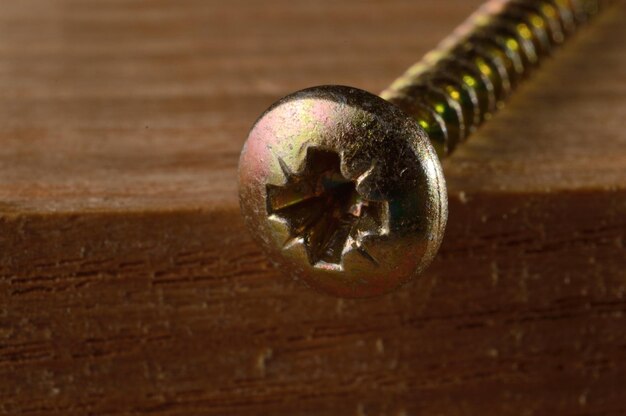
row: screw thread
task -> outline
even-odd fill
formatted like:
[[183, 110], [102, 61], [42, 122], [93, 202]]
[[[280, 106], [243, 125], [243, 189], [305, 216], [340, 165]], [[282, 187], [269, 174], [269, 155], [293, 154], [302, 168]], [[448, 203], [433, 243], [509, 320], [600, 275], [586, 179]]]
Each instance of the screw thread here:
[[434, 50], [410, 68], [388, 88], [381, 93], [382, 97], [395, 104], [417, 120], [426, 131], [440, 158], [448, 155], [498, 109], [502, 107], [505, 100], [521, 81], [525, 79], [539, 63], [597, 13], [612, 2], [611, 0], [491, 0], [472, 15]]

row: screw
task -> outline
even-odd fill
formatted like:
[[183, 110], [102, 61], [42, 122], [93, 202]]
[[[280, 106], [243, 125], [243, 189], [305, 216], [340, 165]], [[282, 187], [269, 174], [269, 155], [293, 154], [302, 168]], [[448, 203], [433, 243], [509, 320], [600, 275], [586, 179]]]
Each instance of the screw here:
[[447, 191], [439, 159], [448, 155], [498, 109], [513, 90], [541, 61], [608, 2], [599, 0], [493, 0], [486, 3], [436, 49], [411, 68], [378, 97], [362, 90], [343, 86], [319, 86], [296, 92], [275, 103], [255, 122], [242, 151], [239, 167], [240, 205], [246, 224], [271, 260], [288, 274], [323, 292], [342, 297], [369, 297], [389, 292], [422, 272], [431, 262], [441, 243], [447, 218]]

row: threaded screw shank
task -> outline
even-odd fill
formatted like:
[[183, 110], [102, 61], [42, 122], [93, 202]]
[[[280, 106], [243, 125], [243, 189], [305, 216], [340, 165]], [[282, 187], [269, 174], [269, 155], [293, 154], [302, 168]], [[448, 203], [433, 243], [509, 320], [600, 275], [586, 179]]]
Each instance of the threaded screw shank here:
[[502, 107], [504, 102], [513, 90], [559, 45], [610, 2], [601, 0], [491, 0], [472, 15], [434, 50], [410, 68], [389, 87], [381, 93], [381, 97], [397, 105], [416, 120], [425, 129], [440, 158], [448, 155], [498, 109]]

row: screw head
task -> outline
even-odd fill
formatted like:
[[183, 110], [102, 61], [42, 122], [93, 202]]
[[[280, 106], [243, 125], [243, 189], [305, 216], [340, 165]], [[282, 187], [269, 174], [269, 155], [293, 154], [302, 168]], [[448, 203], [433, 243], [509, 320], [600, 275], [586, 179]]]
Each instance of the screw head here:
[[389, 292], [422, 272], [430, 263], [439, 248], [447, 218], [447, 192], [439, 160], [426, 134], [416, 122], [394, 105], [368, 92], [346, 86], [320, 86], [296, 92], [275, 103], [255, 122], [242, 151], [239, 164], [239, 186], [241, 210], [248, 228], [272, 261], [284, 272], [323, 292], [340, 297], [369, 297]]

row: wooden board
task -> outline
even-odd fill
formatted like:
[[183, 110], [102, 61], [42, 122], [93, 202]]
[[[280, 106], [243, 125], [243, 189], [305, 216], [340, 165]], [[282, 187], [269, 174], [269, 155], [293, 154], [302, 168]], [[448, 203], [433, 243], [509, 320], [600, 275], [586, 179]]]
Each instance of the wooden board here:
[[546, 64], [500, 114], [445, 163], [451, 205], [447, 236], [437, 261], [425, 278], [389, 296], [367, 301], [338, 300], [315, 293], [273, 271], [245, 231], [239, 216], [235, 178], [237, 158], [248, 128], [264, 108], [282, 95], [314, 84], [339, 83], [379, 92], [474, 10], [480, 1], [250, 1], [19, 0], [0, 7], [0, 338], [0, 413], [10, 415], [63, 414], [254, 415], [577, 414], [626, 414], [626, 248], [626, 134], [622, 123], [626, 116], [626, 10], [622, 4], [600, 17]]

